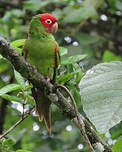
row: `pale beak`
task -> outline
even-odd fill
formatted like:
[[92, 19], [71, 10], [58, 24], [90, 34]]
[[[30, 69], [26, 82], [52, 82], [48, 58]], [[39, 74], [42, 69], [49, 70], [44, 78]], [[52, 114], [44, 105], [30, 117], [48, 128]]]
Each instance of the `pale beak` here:
[[56, 33], [58, 29], [58, 23], [56, 21], [52, 26], [50, 30], [51, 30], [51, 33], [54, 33], [52, 32]]

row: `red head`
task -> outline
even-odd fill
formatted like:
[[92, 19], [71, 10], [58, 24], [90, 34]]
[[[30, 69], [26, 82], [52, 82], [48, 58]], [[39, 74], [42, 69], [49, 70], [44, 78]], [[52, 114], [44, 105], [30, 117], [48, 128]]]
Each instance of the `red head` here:
[[47, 28], [46, 32], [50, 33], [55, 32], [57, 32], [58, 28], [57, 20], [53, 15], [48, 13], [43, 13], [45, 14], [41, 14], [40, 20], [42, 24], [45, 28]]

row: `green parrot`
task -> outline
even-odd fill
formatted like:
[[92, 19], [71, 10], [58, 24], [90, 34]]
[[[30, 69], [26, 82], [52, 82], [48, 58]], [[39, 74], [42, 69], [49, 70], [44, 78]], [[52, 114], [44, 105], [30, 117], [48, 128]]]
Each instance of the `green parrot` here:
[[[56, 76], [56, 71], [60, 62], [60, 56], [58, 44], [52, 34], [53, 32], [57, 32], [58, 28], [58, 26], [57, 19], [52, 15], [48, 13], [43, 13], [45, 14], [39, 14], [34, 16], [31, 21], [30, 24], [29, 28], [28, 37], [26, 41], [25, 42], [23, 50], [25, 51], [24, 54], [26, 55], [24, 55], [28, 62], [35, 66], [36, 66], [37, 70], [44, 76], [47, 81], [54, 81]], [[40, 91], [35, 89], [31, 91], [34, 97], [36, 105], [35, 104], [36, 112], [37, 116], [38, 115], [40, 123], [43, 119], [44, 119], [46, 126], [48, 130], [51, 130], [51, 116], [50, 107], [51, 101]]]

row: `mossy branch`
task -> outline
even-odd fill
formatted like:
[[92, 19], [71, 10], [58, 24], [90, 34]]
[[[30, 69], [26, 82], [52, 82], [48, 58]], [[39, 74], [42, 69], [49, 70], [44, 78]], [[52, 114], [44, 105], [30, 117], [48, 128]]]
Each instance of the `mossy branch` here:
[[[33, 86], [41, 90], [41, 91], [45, 91], [47, 93], [47, 97], [55, 104], [58, 106], [61, 111], [68, 119], [73, 120], [77, 127], [81, 130], [80, 126], [76, 118], [76, 116], [75, 112], [70, 103], [68, 103], [66, 99], [58, 90], [56, 91], [54, 86], [49, 82], [46, 81], [42, 75], [38, 72], [36, 68], [27, 62], [22, 56], [17, 53], [3, 37], [0, 37], [0, 54], [11, 62], [15, 69], [26, 79], [33, 84]], [[105, 152], [112, 152], [111, 148], [100, 138], [94, 130], [91, 125], [83, 115], [79, 114], [85, 125], [84, 128], [85, 126], [86, 133], [92, 145], [99, 143], [103, 145], [104, 149]]]

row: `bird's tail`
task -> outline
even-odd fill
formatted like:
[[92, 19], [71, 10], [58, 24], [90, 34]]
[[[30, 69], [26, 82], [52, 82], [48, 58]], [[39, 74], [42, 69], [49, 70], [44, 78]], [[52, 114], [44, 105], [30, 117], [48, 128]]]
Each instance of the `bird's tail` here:
[[32, 93], [35, 100], [36, 105], [35, 106], [36, 110], [35, 108], [36, 112], [36, 115], [37, 113], [40, 122], [44, 119], [46, 126], [49, 131], [51, 131], [51, 113], [50, 109], [51, 101], [40, 91], [38, 91], [32, 90]]

